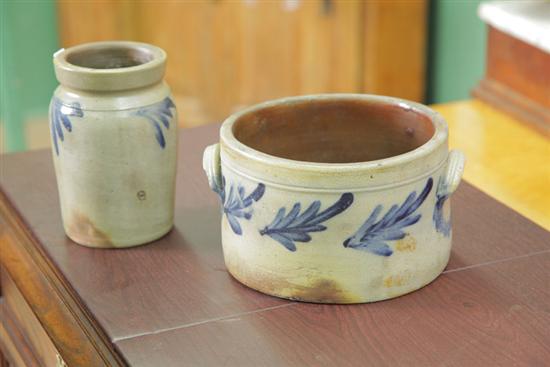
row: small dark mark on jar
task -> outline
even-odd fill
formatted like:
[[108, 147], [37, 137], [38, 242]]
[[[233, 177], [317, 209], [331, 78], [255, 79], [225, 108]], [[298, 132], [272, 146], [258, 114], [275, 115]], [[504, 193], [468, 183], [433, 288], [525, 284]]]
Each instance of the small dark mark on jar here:
[[145, 200], [146, 198], [146, 192], [143, 190], [141, 190], [137, 192], [137, 198], [141, 201]]
[[370, 175], [370, 178], [373, 179], [375, 177], [372, 175]]

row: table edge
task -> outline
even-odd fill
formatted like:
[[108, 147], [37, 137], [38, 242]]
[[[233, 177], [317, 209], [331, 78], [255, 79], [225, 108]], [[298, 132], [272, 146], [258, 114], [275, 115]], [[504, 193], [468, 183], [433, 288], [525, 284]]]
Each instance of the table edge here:
[[118, 351], [65, 278], [56, 268], [44, 251], [39, 242], [28, 228], [24, 220], [13, 206], [5, 192], [0, 186], [0, 263], [8, 272], [59, 352], [68, 365], [107, 366], [128, 366]]

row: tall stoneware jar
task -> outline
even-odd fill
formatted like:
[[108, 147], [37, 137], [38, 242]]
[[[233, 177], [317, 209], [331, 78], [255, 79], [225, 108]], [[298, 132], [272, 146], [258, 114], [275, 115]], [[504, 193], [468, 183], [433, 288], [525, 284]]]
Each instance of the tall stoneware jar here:
[[162, 49], [148, 44], [116, 41], [85, 44], [58, 51], [54, 56], [55, 73], [60, 85], [55, 91], [50, 106], [50, 126], [53, 158], [57, 180], [64, 228], [67, 235], [78, 244], [93, 247], [129, 247], [153, 241], [170, 231], [173, 223], [177, 135], [177, 116], [168, 85], [163, 80], [167, 54]]

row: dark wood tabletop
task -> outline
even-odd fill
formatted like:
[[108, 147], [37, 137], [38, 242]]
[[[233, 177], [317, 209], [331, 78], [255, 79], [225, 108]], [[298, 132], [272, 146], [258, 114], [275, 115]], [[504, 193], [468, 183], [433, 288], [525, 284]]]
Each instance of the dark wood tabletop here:
[[[1, 158], [1, 178], [3, 227], [12, 227], [27, 242], [20, 247], [3, 240], [1, 260], [66, 361], [79, 361], [73, 354], [86, 347], [70, 341], [70, 336], [58, 332], [60, 317], [73, 317], [106, 363], [145, 366], [489, 366], [504, 365], [541, 366], [550, 364], [550, 233], [465, 182], [452, 198], [454, 235], [451, 259], [443, 275], [419, 291], [392, 300], [360, 305], [322, 305], [292, 302], [261, 294], [240, 284], [229, 275], [224, 267], [220, 239], [220, 212], [216, 195], [210, 191], [201, 166], [203, 147], [216, 141], [219, 124], [180, 131], [175, 226], [166, 237], [147, 245], [129, 249], [91, 249], [74, 244], [63, 232], [51, 153], [45, 150], [6, 155]], [[53, 319], [55, 312], [21, 268], [17, 261], [20, 251], [27, 251], [52, 285], [52, 297], [60, 298], [70, 312]]]

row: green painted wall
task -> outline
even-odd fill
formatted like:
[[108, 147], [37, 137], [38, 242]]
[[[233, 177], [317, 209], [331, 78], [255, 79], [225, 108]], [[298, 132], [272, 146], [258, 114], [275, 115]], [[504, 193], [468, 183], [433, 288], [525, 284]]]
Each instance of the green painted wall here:
[[430, 45], [428, 69], [428, 103], [438, 103], [469, 98], [470, 92], [484, 74], [485, 60], [486, 29], [484, 23], [477, 17], [477, 10], [480, 0], [431, 0], [430, 5]]
[[52, 55], [58, 48], [58, 41], [56, 11], [55, 1], [39, 0], [30, 1], [20, 0], [0, 0], [0, 120], [2, 124], [4, 151], [15, 151], [25, 149], [24, 122], [29, 118], [46, 116], [50, 98], [56, 85], [52, 64]]

